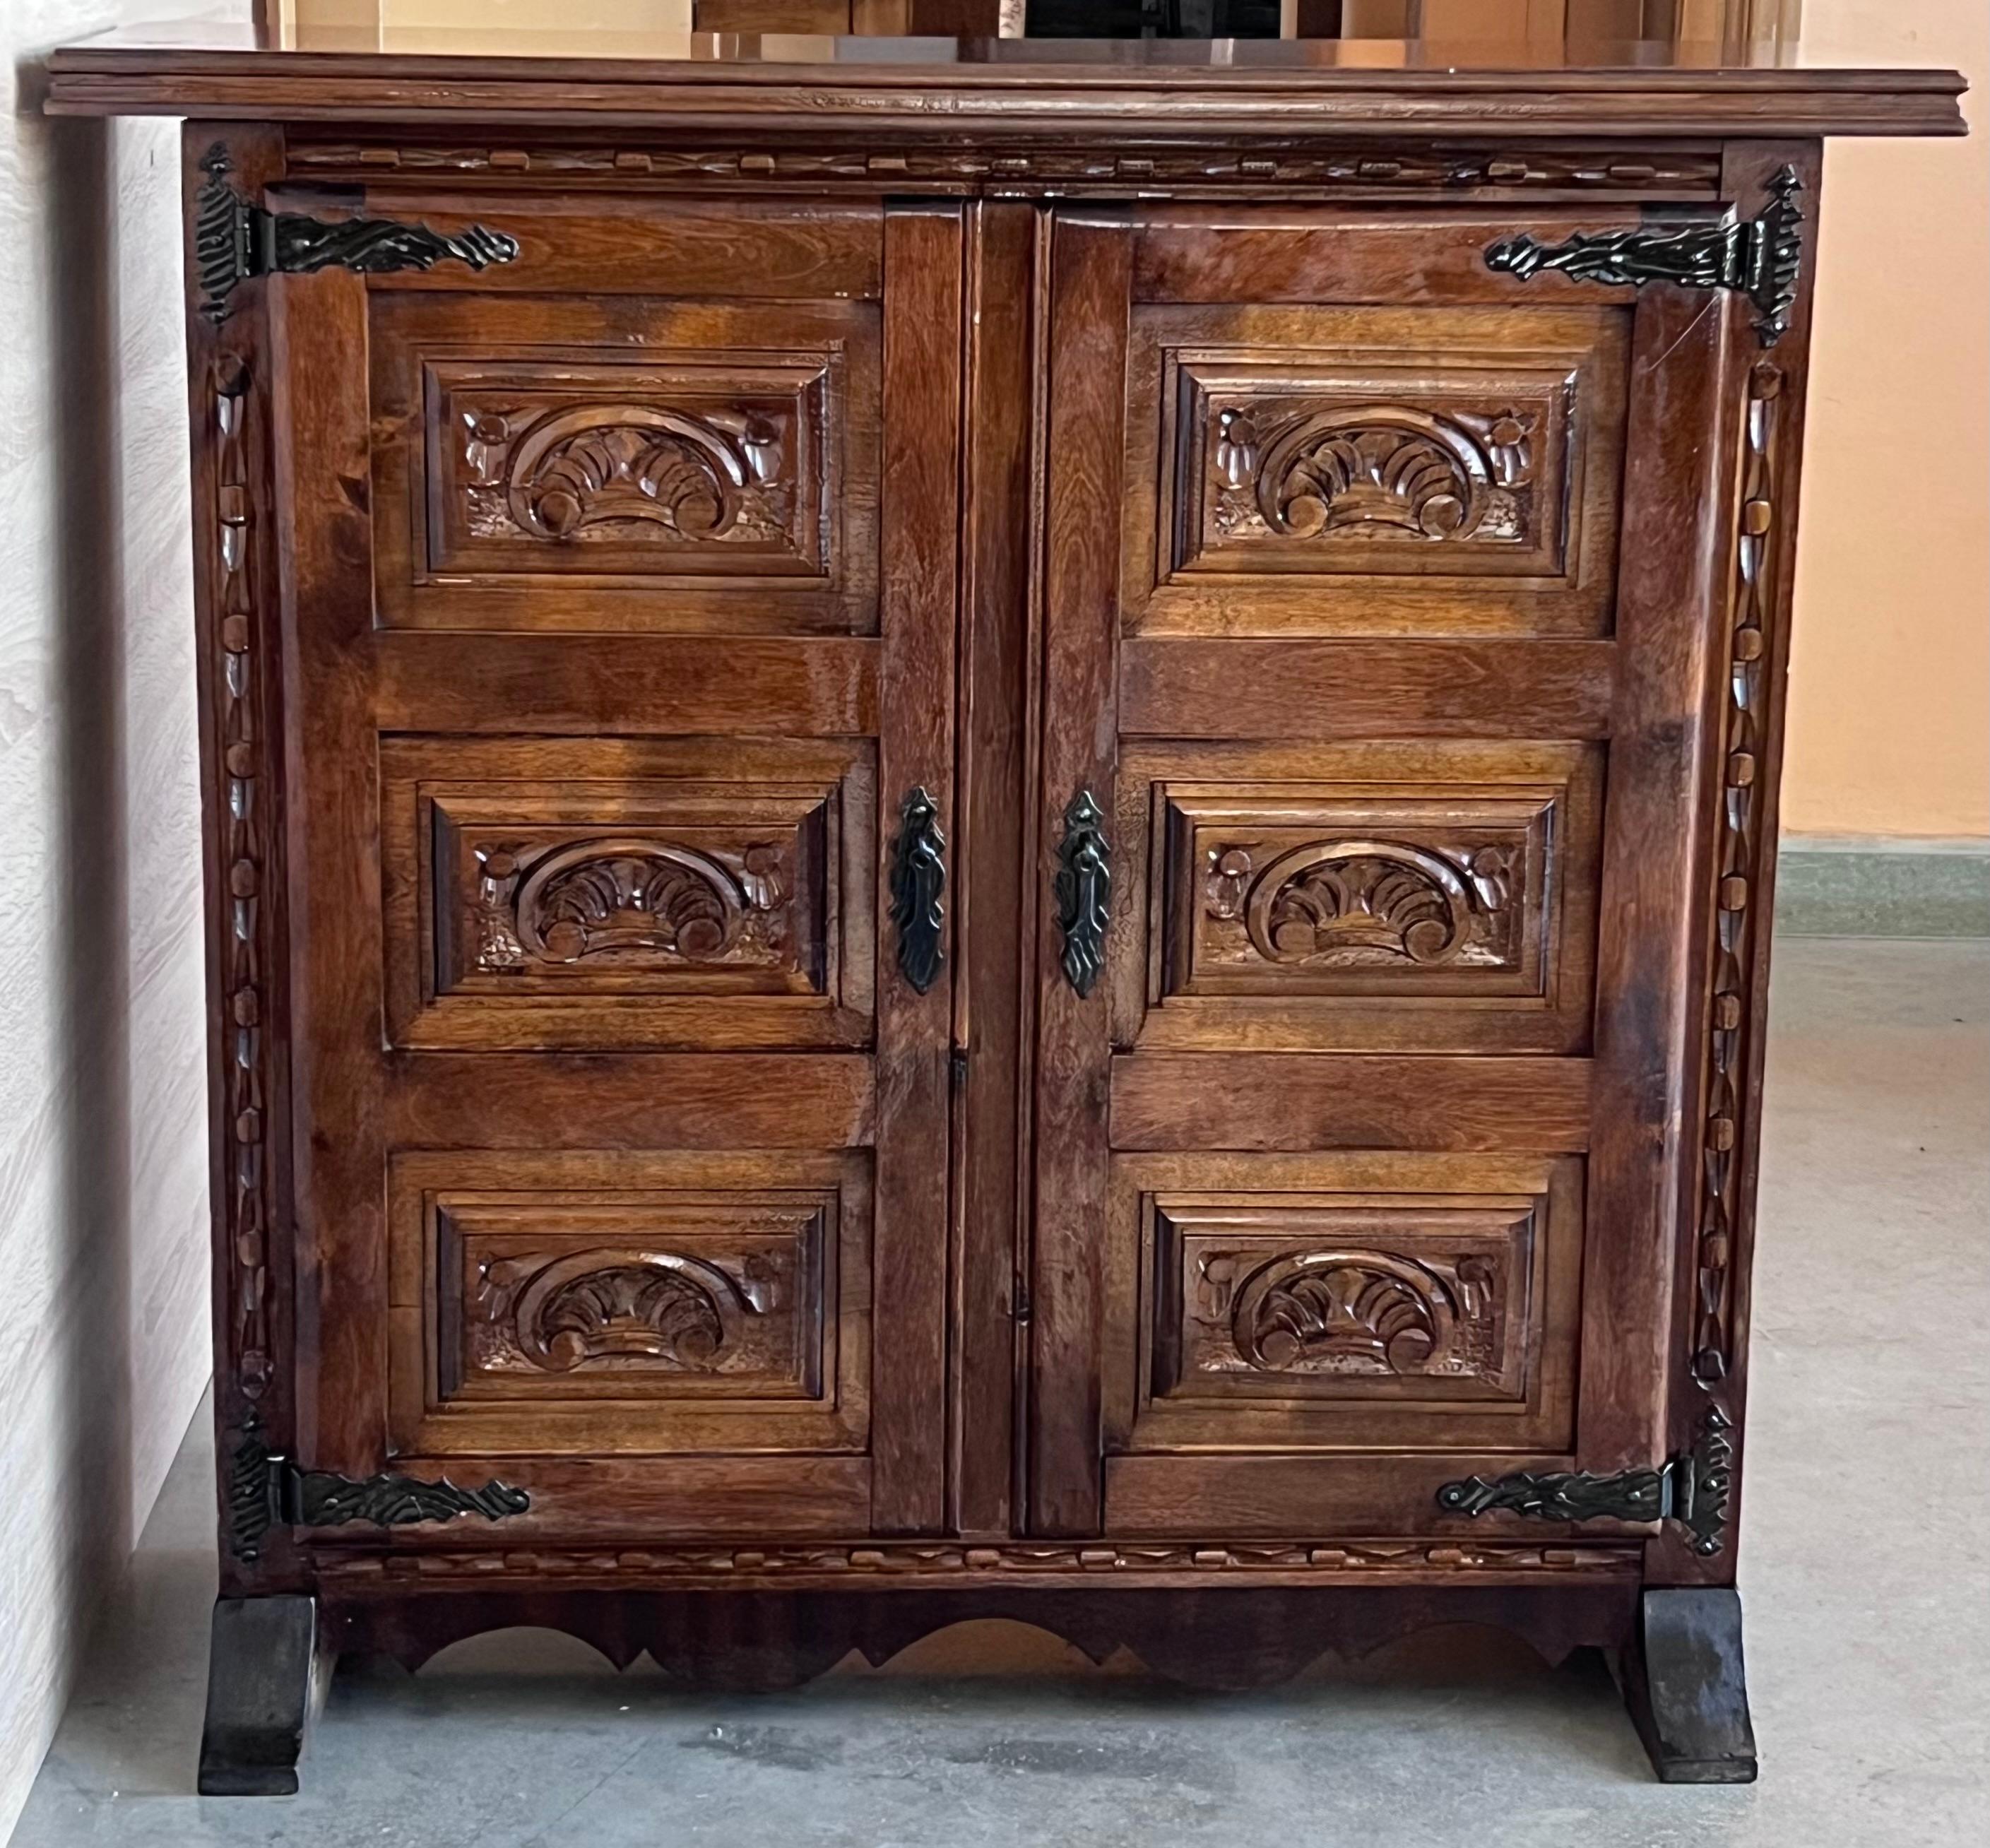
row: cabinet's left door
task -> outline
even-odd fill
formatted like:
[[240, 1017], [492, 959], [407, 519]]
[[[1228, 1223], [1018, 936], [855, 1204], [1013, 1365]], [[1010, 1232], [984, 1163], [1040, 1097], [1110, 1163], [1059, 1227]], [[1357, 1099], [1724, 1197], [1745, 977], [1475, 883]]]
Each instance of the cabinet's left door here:
[[294, 1338], [274, 1361], [294, 1393], [294, 1430], [263, 1436], [294, 1459], [286, 1509], [313, 1547], [601, 1546], [932, 1531], [942, 1520], [949, 983], [942, 878], [951, 802], [960, 222], [953, 211], [370, 186], [359, 210], [485, 256], [362, 273], [338, 265], [256, 281], [268, 373], [240, 408], [267, 413], [277, 606], [244, 685], [267, 685], [281, 739], [252, 722], [282, 801], [256, 822], [277, 899], [254, 919], [286, 996], [289, 1167], [274, 1208], [294, 1221]]

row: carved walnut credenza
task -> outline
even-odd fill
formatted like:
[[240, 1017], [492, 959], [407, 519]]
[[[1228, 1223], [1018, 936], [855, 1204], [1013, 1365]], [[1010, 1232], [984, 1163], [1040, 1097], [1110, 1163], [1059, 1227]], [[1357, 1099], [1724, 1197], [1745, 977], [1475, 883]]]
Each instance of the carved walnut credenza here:
[[1084, 62], [1070, 46], [837, 47], [844, 63], [589, 63], [259, 52], [175, 39], [59, 53], [52, 108], [182, 115], [209, 932], [221, 1561], [203, 1789], [290, 1789], [314, 1670], [341, 1649], [423, 1656], [478, 1629], [542, 1623], [715, 1676], [777, 1683], [967, 1616], [1014, 1615], [1188, 1679], [1226, 1683], [1452, 1620], [1506, 1625], [1549, 1655], [1610, 1647], [1661, 1775], [1719, 1781], [1754, 1775], [1734, 1581], [1771, 874], [1821, 136], [1958, 131], [1957, 79], [1937, 72], [1341, 70], [1329, 46]]

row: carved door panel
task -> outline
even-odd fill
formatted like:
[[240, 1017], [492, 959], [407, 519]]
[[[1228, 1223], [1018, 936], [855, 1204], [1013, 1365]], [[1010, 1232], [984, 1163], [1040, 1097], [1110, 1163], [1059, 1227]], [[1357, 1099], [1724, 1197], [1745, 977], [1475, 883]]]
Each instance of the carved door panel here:
[[1438, 1500], [1446, 1482], [1524, 1471], [1620, 1471], [1662, 1460], [1689, 1047], [1712, 730], [1706, 711], [1730, 549], [1745, 301], [1496, 272], [1487, 246], [1521, 229], [1554, 243], [1573, 218], [1182, 206], [1060, 212], [1050, 262], [1041, 943], [1027, 1479], [1034, 1531], [1122, 1535], [1464, 1534], [1476, 1530]]
[[[944, 858], [951, 825], [960, 223], [956, 210], [604, 199], [581, 206], [386, 188], [368, 208], [453, 231], [473, 215], [517, 242], [509, 260], [365, 278], [335, 270], [269, 285], [289, 400], [278, 406], [279, 517], [294, 572], [280, 644], [296, 739], [287, 768], [288, 924], [299, 1295], [297, 1458], [314, 1472], [515, 1490], [500, 1520], [412, 1524], [401, 1544], [455, 1547], [933, 1531], [942, 1520], [949, 983]], [[371, 1520], [308, 1534], [312, 1545], [378, 1543]]]

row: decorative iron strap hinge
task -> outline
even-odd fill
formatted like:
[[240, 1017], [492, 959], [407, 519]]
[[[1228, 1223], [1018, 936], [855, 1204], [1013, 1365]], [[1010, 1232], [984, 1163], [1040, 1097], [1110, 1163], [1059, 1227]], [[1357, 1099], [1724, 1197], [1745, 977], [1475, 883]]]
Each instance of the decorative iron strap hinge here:
[[914, 787], [904, 800], [891, 875], [891, 918], [897, 931], [897, 956], [901, 971], [917, 992], [925, 994], [936, 980], [943, 962], [943, 944], [946, 837], [939, 824], [937, 803], [923, 786]]
[[1707, 1557], [1720, 1553], [1724, 1541], [1732, 1466], [1731, 1421], [1717, 1407], [1702, 1420], [1691, 1449], [1675, 1455], [1659, 1467], [1636, 1469], [1612, 1474], [1516, 1473], [1490, 1481], [1476, 1476], [1446, 1483], [1437, 1491], [1436, 1500], [1443, 1510], [1476, 1517], [1494, 1510], [1560, 1523], [1607, 1518], [1633, 1523], [1673, 1520], [1690, 1530], [1694, 1551]]
[[474, 1513], [493, 1521], [527, 1511], [531, 1502], [528, 1493], [494, 1479], [476, 1490], [463, 1490], [445, 1480], [430, 1482], [388, 1473], [362, 1479], [302, 1469], [290, 1459], [271, 1452], [263, 1441], [260, 1419], [251, 1413], [230, 1460], [229, 1531], [231, 1550], [238, 1558], [251, 1561], [259, 1556], [263, 1537], [274, 1527], [326, 1527], [362, 1522], [384, 1527], [447, 1520]]
[[1785, 165], [1768, 182], [1769, 202], [1755, 217], [1741, 221], [1731, 210], [1720, 221], [1684, 226], [1659, 224], [1574, 235], [1551, 246], [1524, 233], [1487, 246], [1484, 258], [1489, 268], [1528, 280], [1545, 270], [1559, 270], [1574, 277], [1609, 284], [1637, 285], [1663, 280], [1689, 287], [1732, 290], [1747, 294], [1757, 311], [1754, 326], [1761, 345], [1771, 346], [1787, 331], [1797, 292], [1803, 251], [1803, 215], [1797, 198], [1802, 184], [1794, 168]]
[[1054, 891], [1062, 943], [1061, 966], [1068, 983], [1081, 998], [1088, 997], [1103, 970], [1105, 941], [1110, 922], [1112, 884], [1109, 842], [1102, 828], [1103, 814], [1090, 790], [1081, 789], [1065, 812], [1065, 832], [1057, 852], [1060, 867], [1054, 878]]
[[367, 217], [329, 222], [301, 214], [270, 212], [247, 198], [229, 181], [232, 165], [224, 144], [217, 142], [199, 163], [209, 178], [197, 195], [194, 234], [195, 260], [202, 294], [201, 313], [216, 324], [228, 318], [229, 297], [242, 283], [272, 273], [306, 273], [335, 267], [366, 273], [429, 269], [445, 259], [462, 262], [474, 270], [514, 260], [521, 248], [515, 238], [476, 223], [455, 236], [440, 233], [423, 225]]

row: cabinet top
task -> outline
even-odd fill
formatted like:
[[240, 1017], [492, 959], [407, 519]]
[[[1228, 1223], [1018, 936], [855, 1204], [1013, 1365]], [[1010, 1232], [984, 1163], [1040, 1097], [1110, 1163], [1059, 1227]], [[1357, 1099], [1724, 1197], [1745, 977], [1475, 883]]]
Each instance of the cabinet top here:
[[669, 32], [285, 29], [193, 21], [130, 27], [53, 53], [45, 107], [55, 114], [192, 115], [210, 120], [632, 124], [732, 135], [750, 130], [877, 132], [953, 140], [1124, 138], [1129, 132], [1208, 138], [1262, 135], [1661, 138], [1962, 134], [1961, 77], [1952, 70], [1808, 69], [1785, 46], [1774, 65], [1723, 62], [1720, 47], [1641, 43], [1585, 46], [1579, 64], [1552, 46], [1425, 39], [1105, 40], [759, 36]]

